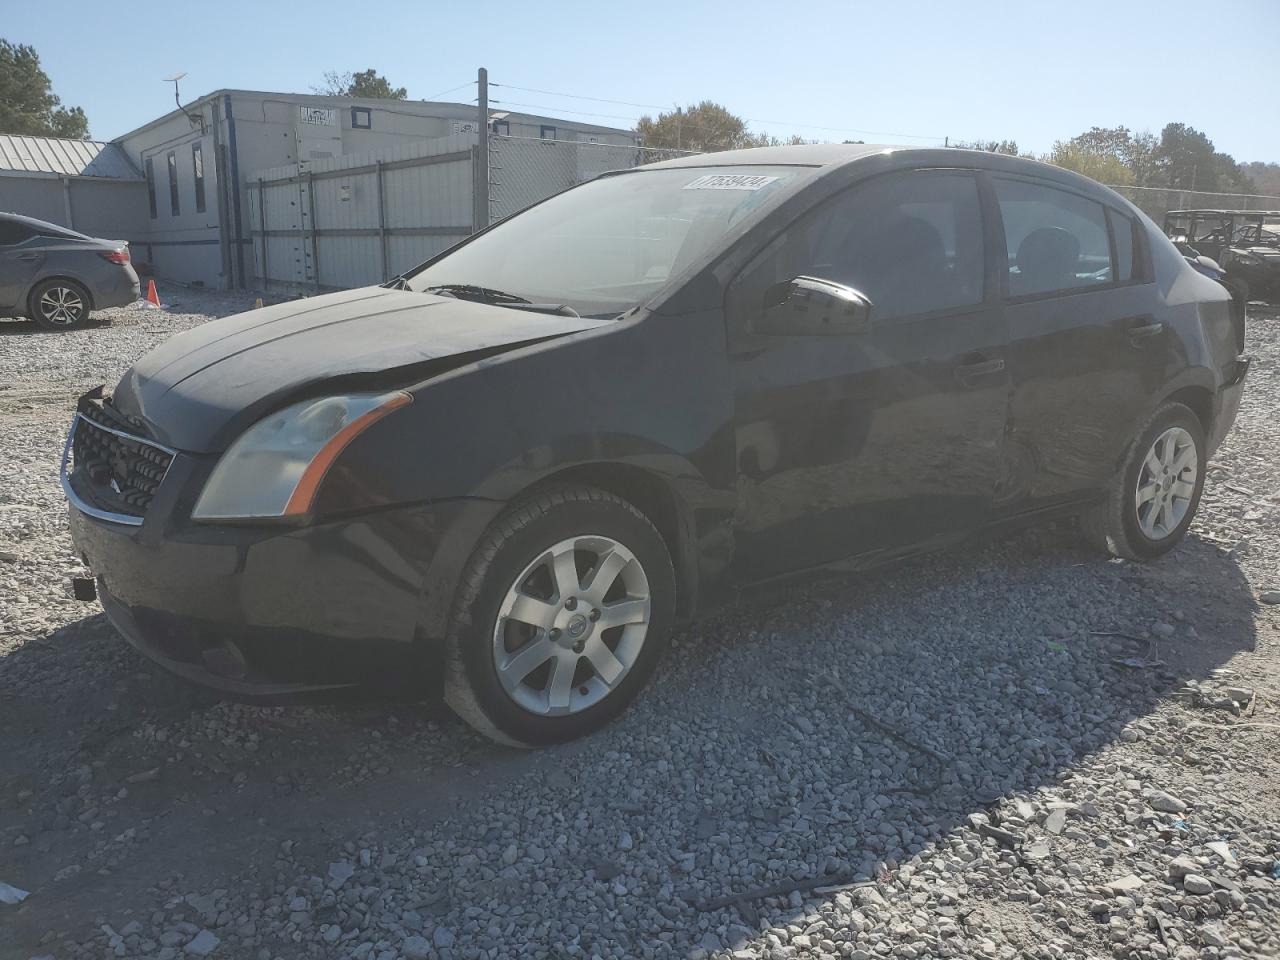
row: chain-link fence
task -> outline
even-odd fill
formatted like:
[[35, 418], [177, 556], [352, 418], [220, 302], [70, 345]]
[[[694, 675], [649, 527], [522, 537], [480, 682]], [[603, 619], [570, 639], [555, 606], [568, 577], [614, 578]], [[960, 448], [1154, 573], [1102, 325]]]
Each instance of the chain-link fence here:
[[695, 153], [691, 151], [644, 147], [629, 143], [548, 139], [497, 135], [489, 137], [489, 205], [491, 223], [505, 218], [553, 194], [612, 170], [631, 168]]
[[1280, 196], [1253, 194], [1222, 193], [1162, 188], [1112, 185], [1112, 189], [1124, 196], [1145, 212], [1158, 224], [1162, 224], [1165, 215], [1171, 210], [1202, 209], [1247, 210], [1280, 210]]

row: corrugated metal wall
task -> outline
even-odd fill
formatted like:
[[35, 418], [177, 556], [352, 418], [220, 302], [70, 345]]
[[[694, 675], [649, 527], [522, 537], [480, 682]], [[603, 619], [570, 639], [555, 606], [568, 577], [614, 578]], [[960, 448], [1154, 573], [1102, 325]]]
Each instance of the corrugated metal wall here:
[[250, 206], [249, 228], [253, 235], [255, 271], [263, 288], [344, 288], [382, 282], [459, 241], [472, 233], [472, 195], [476, 136], [459, 134], [370, 154], [309, 161], [301, 173], [297, 164], [255, 172], [247, 178]]
[[492, 222], [507, 217], [548, 196], [609, 171], [633, 167], [645, 161], [644, 150], [630, 145], [504, 136], [490, 138], [490, 209]]
[[[453, 245], [473, 233], [473, 184], [477, 169], [477, 137], [473, 134], [457, 134], [375, 153], [346, 156], [266, 169], [246, 177], [255, 267], [259, 287], [306, 291], [381, 283]], [[489, 222], [497, 221], [549, 196], [610, 170], [632, 167], [655, 158], [636, 146], [563, 140], [498, 136], [490, 138], [488, 177], [490, 186]]]

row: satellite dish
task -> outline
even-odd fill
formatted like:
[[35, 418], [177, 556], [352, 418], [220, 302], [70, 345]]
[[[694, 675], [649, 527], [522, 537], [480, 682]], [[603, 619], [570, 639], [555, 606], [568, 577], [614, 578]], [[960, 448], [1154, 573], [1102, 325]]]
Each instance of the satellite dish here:
[[180, 102], [178, 82], [187, 76], [186, 71], [182, 71], [165, 78], [163, 82], [172, 82], [174, 85], [174, 100], [176, 105], [183, 113], [187, 118], [193, 127], [199, 126], [202, 134], [205, 130], [204, 118], [202, 113], [198, 116], [193, 117], [191, 113], [184, 108]]

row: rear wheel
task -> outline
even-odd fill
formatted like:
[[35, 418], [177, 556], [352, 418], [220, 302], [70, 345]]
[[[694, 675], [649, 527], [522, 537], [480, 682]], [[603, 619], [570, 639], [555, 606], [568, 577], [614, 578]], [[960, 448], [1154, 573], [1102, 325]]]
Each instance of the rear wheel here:
[[665, 543], [651, 522], [629, 502], [599, 489], [575, 486], [551, 489], [515, 505], [494, 522], [473, 556], [461, 585], [447, 647], [445, 694], [449, 706], [476, 729], [498, 741], [526, 747], [567, 741], [598, 729], [625, 709], [652, 673], [667, 642], [674, 606], [674, 573]]
[[1106, 500], [1082, 515], [1082, 530], [1092, 543], [1114, 555], [1135, 560], [1154, 559], [1170, 551], [1181, 541], [1194, 518], [1201, 497], [1206, 467], [1204, 426], [1189, 408], [1177, 402], [1165, 404], [1152, 416], [1131, 445], [1109, 486]]
[[90, 300], [86, 289], [75, 281], [63, 278], [53, 278], [37, 284], [30, 296], [30, 313], [39, 325], [47, 329], [62, 331], [83, 327], [89, 318]]

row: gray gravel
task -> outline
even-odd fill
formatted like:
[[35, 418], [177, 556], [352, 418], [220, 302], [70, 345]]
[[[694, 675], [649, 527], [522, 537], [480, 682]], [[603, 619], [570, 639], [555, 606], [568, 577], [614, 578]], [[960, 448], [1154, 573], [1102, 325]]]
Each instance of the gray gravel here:
[[1249, 349], [1258, 356], [1236, 431], [1213, 463], [1201, 515], [1184, 547], [1154, 566], [1104, 560], [1082, 548], [1068, 523], [769, 598], [681, 633], [647, 693], [621, 721], [588, 741], [530, 755], [484, 742], [435, 704], [367, 704], [317, 708], [254, 708], [220, 702], [160, 673], [119, 641], [95, 609], [69, 600], [70, 552], [54, 465], [75, 392], [114, 377], [166, 333], [246, 306], [244, 299], [174, 291], [172, 312], [113, 311], [113, 323], [64, 338], [0, 330], [0, 442], [8, 475], [0, 496], [0, 880], [31, 892], [22, 905], [0, 905], [0, 957], [323, 957], [395, 960], [531, 957], [827, 958], [1012, 957], [1232, 958], [1280, 953], [1280, 606], [1258, 600], [1280, 589], [1280, 313], [1255, 317]]

